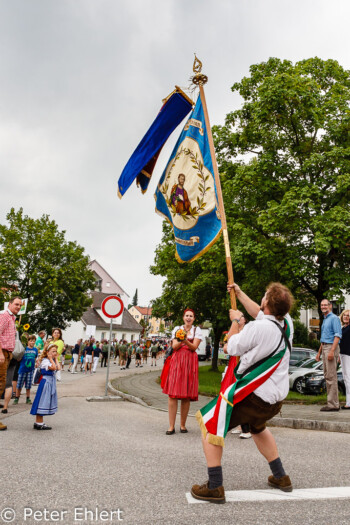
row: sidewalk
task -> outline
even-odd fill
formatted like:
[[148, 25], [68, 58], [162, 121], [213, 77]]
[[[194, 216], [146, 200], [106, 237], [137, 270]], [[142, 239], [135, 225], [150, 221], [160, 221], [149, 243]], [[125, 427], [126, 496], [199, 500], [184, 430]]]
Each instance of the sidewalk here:
[[[327, 413], [320, 411], [320, 405], [303, 405], [287, 403], [283, 405], [281, 415], [275, 417], [269, 423], [270, 426], [282, 427], [313, 430], [320, 430], [350, 433], [350, 411], [343, 411]], [[134, 370], [134, 374], [129, 374], [126, 376], [120, 375], [111, 381], [111, 385], [114, 389], [113, 393], [123, 396], [127, 393], [127, 399], [140, 404], [145, 404], [154, 409], [167, 411], [168, 407], [168, 400], [167, 396], [163, 394], [157, 379], [160, 375], [162, 369], [155, 371], [152, 369], [146, 368], [142, 374], [138, 373], [140, 369]], [[199, 396], [198, 402], [191, 402], [189, 415], [194, 417], [195, 413], [207, 403], [209, 398], [205, 396]]]

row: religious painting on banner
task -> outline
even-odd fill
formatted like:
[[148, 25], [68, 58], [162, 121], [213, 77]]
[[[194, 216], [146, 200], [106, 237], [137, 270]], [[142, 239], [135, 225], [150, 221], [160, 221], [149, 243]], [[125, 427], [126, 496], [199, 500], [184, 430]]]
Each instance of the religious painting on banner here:
[[202, 104], [199, 95], [196, 105], [187, 122], [176, 144], [166, 168], [160, 180], [155, 193], [157, 213], [166, 218], [173, 225], [176, 245], [176, 257], [179, 262], [192, 262], [208, 250], [217, 240], [221, 233], [221, 222], [218, 208], [216, 187], [213, 172], [213, 168]]

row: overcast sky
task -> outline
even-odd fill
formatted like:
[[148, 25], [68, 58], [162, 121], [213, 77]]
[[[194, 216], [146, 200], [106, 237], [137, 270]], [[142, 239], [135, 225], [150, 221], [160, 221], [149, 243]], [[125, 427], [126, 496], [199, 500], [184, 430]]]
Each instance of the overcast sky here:
[[156, 116], [163, 98], [171, 92], [175, 84], [187, 87], [196, 51], [210, 80], [205, 89], [211, 124], [223, 124], [226, 114], [240, 106], [240, 98], [231, 92], [231, 86], [249, 73], [249, 66], [273, 56], [294, 61], [315, 56], [336, 59], [344, 67], [350, 70], [349, 28], [350, 6], [347, 0], [152, 0], [0, 0], [0, 174], [1, 190], [0, 223], [4, 222], [8, 209], [23, 207], [26, 214], [36, 218], [48, 213], [66, 233], [66, 237], [84, 246], [91, 259], [97, 259], [131, 297], [138, 288], [139, 304], [145, 306], [161, 293], [162, 279], [149, 274], [149, 267], [154, 262], [154, 251], [161, 238], [162, 220], [154, 211], [154, 190], [181, 129], [176, 130], [160, 158], [148, 191], [144, 196], [134, 184], [120, 201], [117, 195], [117, 180], [129, 157]]

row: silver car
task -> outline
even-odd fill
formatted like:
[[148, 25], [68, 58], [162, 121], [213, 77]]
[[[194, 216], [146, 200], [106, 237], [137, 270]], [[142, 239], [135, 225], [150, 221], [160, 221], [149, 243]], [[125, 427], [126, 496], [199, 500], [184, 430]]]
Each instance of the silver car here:
[[298, 392], [299, 393], [303, 393], [302, 381], [305, 375], [311, 372], [323, 371], [323, 362], [321, 361], [317, 362], [315, 359], [311, 359], [302, 364], [303, 366], [289, 372], [289, 385], [290, 389]]

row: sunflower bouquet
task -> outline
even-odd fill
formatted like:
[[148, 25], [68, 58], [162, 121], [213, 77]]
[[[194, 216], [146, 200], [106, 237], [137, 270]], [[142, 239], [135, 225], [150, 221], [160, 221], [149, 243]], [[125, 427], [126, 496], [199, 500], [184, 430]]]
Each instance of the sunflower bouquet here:
[[186, 333], [183, 329], [179, 329], [175, 334], [175, 338], [179, 341], [181, 342], [185, 340], [186, 338]]

